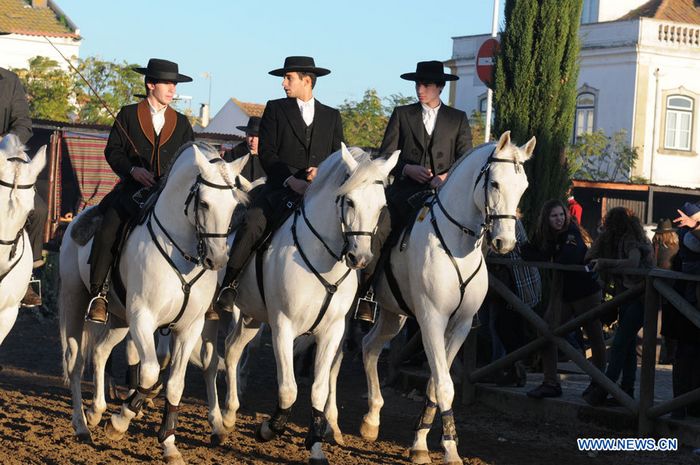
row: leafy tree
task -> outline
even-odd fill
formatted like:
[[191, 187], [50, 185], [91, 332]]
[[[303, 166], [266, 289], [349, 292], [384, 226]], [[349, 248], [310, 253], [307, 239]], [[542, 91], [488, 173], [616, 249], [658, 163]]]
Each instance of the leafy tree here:
[[561, 198], [569, 184], [565, 153], [573, 125], [578, 64], [577, 59], [579, 48], [578, 32], [582, 0], [547, 0], [525, 1], [507, 0], [505, 6], [505, 27], [502, 33], [501, 51], [496, 61], [494, 99], [496, 114], [494, 132], [498, 135], [509, 129], [514, 140], [523, 143], [534, 135], [538, 138], [535, 157], [526, 165], [530, 185], [521, 202], [524, 220], [529, 227], [533, 224], [542, 204], [549, 198]]
[[14, 69], [26, 90], [32, 117], [37, 118], [61, 121], [68, 121], [75, 108], [72, 101], [73, 81], [70, 75], [60, 67], [56, 61], [42, 56], [37, 56], [30, 59], [28, 63], [28, 68]]
[[623, 129], [608, 138], [602, 130], [579, 136], [577, 141], [571, 145], [567, 153], [567, 158], [569, 174], [573, 178], [598, 181], [616, 181], [637, 182], [642, 180], [631, 176], [631, 172], [638, 158], [638, 152], [636, 147], [631, 147], [627, 142], [627, 132]]
[[[96, 57], [87, 57], [79, 62], [77, 68], [115, 115], [121, 107], [135, 101], [134, 94], [145, 92], [143, 76], [133, 71], [134, 64], [130, 64], [125, 61], [121, 63], [106, 61]], [[98, 124], [112, 124], [113, 120], [100, 101], [94, 94], [86, 83], [78, 76], [74, 76], [75, 82], [75, 88], [76, 104], [79, 110], [78, 115], [79, 122]]]
[[344, 134], [346, 144], [363, 147], [378, 148], [381, 144], [389, 116], [395, 106], [403, 105], [414, 102], [412, 98], [397, 94], [382, 99], [374, 89], [367, 89], [361, 101], [346, 100], [339, 108], [343, 119]]

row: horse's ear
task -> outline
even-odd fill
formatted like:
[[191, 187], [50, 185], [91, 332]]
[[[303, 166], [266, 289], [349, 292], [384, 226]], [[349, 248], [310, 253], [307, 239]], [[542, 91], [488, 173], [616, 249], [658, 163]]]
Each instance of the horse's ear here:
[[532, 156], [533, 155], [536, 143], [536, 138], [534, 135], [526, 144], [521, 147], [521, 149], [525, 152], [525, 156], [524, 161], [529, 160]]
[[243, 176], [239, 174], [237, 177], [238, 183], [237, 183], [240, 187], [241, 190], [245, 192], [249, 192], [252, 190], [253, 186], [252, 184], [248, 179]]
[[348, 172], [351, 173], [355, 170], [358, 165], [354, 158], [348, 150], [345, 144], [341, 141], [341, 156], [348, 169]]
[[511, 140], [510, 135], [510, 131], [505, 131], [501, 136], [496, 146], [495, 154], [496, 153], [500, 151], [509, 144]]
[[46, 157], [47, 145], [43, 145], [37, 152], [34, 157], [30, 160], [29, 165], [30, 174], [34, 180], [37, 178], [45, 166], [46, 164]]
[[234, 176], [238, 176], [242, 171], [246, 164], [249, 160], [250, 154], [244, 156], [227, 163], [232, 171]]
[[380, 169], [386, 178], [391, 172], [397, 164], [401, 150], [396, 150], [380, 165]]
[[200, 173], [207, 177], [211, 178], [215, 177], [215, 169], [204, 154], [201, 151], [196, 144], [192, 144], [191, 146], [194, 152], [195, 162], [199, 169]]

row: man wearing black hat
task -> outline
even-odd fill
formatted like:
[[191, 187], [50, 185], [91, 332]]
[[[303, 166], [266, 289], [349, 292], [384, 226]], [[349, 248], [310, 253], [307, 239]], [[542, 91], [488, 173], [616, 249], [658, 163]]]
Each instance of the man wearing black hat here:
[[241, 173], [247, 180], [252, 181], [265, 176], [265, 172], [260, 161], [259, 154], [259, 134], [261, 118], [256, 116], [251, 116], [246, 126], [237, 126], [235, 127], [245, 133], [245, 141], [237, 145], [231, 150], [226, 152], [223, 157], [225, 161], [229, 162], [244, 156], [250, 154], [249, 160], [246, 164]]
[[114, 260], [115, 246], [122, 229], [129, 219], [135, 216], [160, 177], [164, 175], [178, 149], [185, 143], [194, 140], [192, 128], [186, 116], [177, 112], [170, 107], [178, 83], [193, 81], [190, 77], [178, 73], [178, 64], [166, 60], [151, 58], [146, 68], [134, 68], [135, 72], [145, 75], [146, 98], [135, 104], [122, 107], [115, 120], [105, 150], [105, 156], [112, 169], [120, 178], [120, 183], [104, 198], [99, 207], [103, 215], [102, 226], [98, 229], [94, 238], [90, 259], [90, 291], [93, 297], [88, 308], [87, 319], [100, 323], [107, 322], [107, 308], [108, 274]]
[[297, 203], [316, 174], [317, 166], [330, 154], [340, 149], [343, 136], [341, 117], [337, 110], [322, 104], [313, 97], [313, 89], [317, 78], [331, 73], [328, 69], [316, 67], [313, 58], [302, 56], [286, 57], [283, 67], [269, 72], [273, 76], [283, 77], [282, 86], [288, 97], [267, 102], [260, 125], [260, 160], [268, 177], [264, 190], [253, 202], [246, 214], [246, 220], [236, 235], [217, 305], [219, 309], [230, 310], [235, 300], [237, 279], [258, 241], [284, 218]]
[[[416, 72], [401, 74], [402, 79], [414, 81], [418, 103], [402, 106], [395, 108], [388, 123], [379, 154], [390, 154], [396, 150], [401, 150], [400, 158], [392, 173], [395, 179], [392, 185], [388, 187], [386, 193], [388, 209], [381, 215], [377, 233], [373, 242], [374, 261], [363, 271], [361, 295], [368, 291], [371, 284], [371, 277], [378, 260], [379, 254], [390, 232], [396, 231], [389, 246], [395, 243], [394, 239], [411, 218], [416, 206], [409, 204], [409, 198], [419, 193], [438, 188], [446, 179], [449, 169], [459, 157], [472, 148], [471, 133], [466, 113], [441, 103], [440, 95], [447, 81], [457, 80], [458, 76], [444, 73], [442, 61], [426, 61], [417, 63]], [[373, 311], [364, 298], [358, 307], [356, 318], [367, 321], [373, 321]]]

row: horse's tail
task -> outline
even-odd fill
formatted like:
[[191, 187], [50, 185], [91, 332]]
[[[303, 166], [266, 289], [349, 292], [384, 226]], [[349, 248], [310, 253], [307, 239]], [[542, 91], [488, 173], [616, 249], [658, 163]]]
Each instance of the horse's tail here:
[[79, 370], [78, 377], [82, 376], [82, 372], [87, 353], [91, 344], [91, 338], [85, 324], [84, 313], [89, 300], [89, 294], [81, 280], [78, 270], [78, 246], [71, 238], [70, 233], [71, 225], [69, 225], [63, 240], [60, 252], [59, 265], [59, 321], [62, 352], [62, 365], [65, 384], [69, 384], [71, 375], [75, 374], [75, 369]]

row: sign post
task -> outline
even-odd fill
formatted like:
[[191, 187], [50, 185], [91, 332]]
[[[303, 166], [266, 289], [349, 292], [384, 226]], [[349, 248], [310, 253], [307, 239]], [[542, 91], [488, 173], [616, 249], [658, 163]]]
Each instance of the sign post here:
[[484, 142], [489, 142], [491, 129], [492, 99], [492, 89], [494, 78], [495, 55], [499, 52], [499, 43], [496, 38], [498, 25], [499, 11], [499, 0], [494, 0], [492, 22], [491, 38], [483, 43], [478, 52], [476, 60], [477, 75], [487, 86], [487, 104], [485, 120]]

